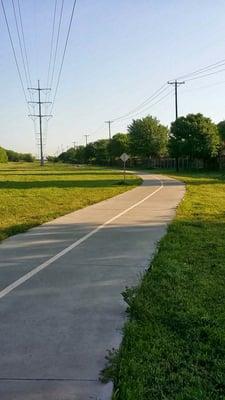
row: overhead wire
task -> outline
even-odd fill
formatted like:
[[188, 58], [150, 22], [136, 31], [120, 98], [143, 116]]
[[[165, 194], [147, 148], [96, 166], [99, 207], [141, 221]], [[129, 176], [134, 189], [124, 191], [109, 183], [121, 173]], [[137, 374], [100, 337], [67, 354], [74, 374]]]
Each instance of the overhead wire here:
[[25, 57], [23, 51], [21, 38], [19, 30], [19, 28], [16, 11], [14, 0], [11, 0], [12, 5], [13, 9], [13, 12], [15, 21], [16, 29], [18, 40], [20, 51], [22, 61], [24, 72], [25, 77], [27, 85], [27, 88], [29, 85], [29, 81], [26, 64], [25, 63]]
[[61, 27], [63, 14], [64, 4], [64, 0], [62, 0], [60, 11], [58, 27], [57, 32], [56, 43], [55, 47], [53, 63], [51, 77], [49, 83], [51, 89], [53, 84], [54, 79], [55, 69], [57, 56], [58, 52], [59, 42]]
[[29, 85], [32, 86], [31, 79], [30, 68], [28, 58], [28, 56], [26, 44], [24, 31], [22, 15], [20, 3], [20, 0], [17, 0], [18, 9], [19, 13], [19, 18], [21, 29], [22, 34], [22, 38], [24, 50], [25, 58], [26, 62], [27, 70]]
[[158, 89], [150, 96], [137, 106], [130, 111], [124, 114], [123, 115], [116, 118], [112, 119], [112, 122], [114, 122], [121, 119], [134, 113], [145, 106], [147, 104], [160, 95], [169, 88], [166, 86], [168, 85], [164, 84]]
[[[53, 16], [52, 35], [51, 39], [52, 51], [52, 55], [53, 59], [51, 75], [50, 72], [50, 68], [49, 70], [48, 85], [52, 91], [52, 88], [54, 80], [57, 56], [58, 54], [59, 43], [61, 28], [65, 1], [63, 0], [62, 0], [60, 10], [58, 24], [56, 39], [55, 47], [53, 56], [53, 47], [54, 39], [55, 25], [57, 6], [57, 1], [55, 1], [54, 11]], [[48, 126], [48, 120], [46, 120], [45, 127], [46, 136], [47, 136]], [[47, 93], [45, 101], [49, 101], [50, 99], [50, 93], [51, 92]], [[52, 114], [53, 107], [51, 107], [50, 114]], [[47, 104], [45, 109], [46, 110], [47, 108]]]
[[224, 84], [225, 84], [225, 80], [221, 80], [223, 81], [218, 81], [211, 84], [198, 87], [191, 88], [187, 89], [185, 89], [185, 92], [194, 91], [208, 88], [219, 85]]
[[214, 69], [217, 68], [221, 67], [221, 66], [225, 65], [225, 59], [223, 59], [215, 63], [207, 65], [207, 66], [200, 68], [191, 72], [180, 76], [175, 79], [184, 79], [189, 77], [189, 76], [201, 74]]
[[[53, 14], [52, 30], [51, 34], [50, 45], [50, 50], [48, 66], [47, 79], [46, 84], [46, 88], [49, 88], [50, 72], [52, 64], [53, 51], [54, 43], [55, 29], [56, 21], [56, 17], [58, 0], [55, 0]], [[47, 114], [48, 106], [47, 102], [50, 100], [50, 90], [45, 92], [45, 114]], [[49, 120], [46, 120], [44, 126], [44, 134], [47, 142], [48, 121]], [[62, 2], [61, 12], [62, 12], [63, 4]], [[61, 22], [60, 25], [61, 27]], [[57, 46], [58, 48], [58, 43]], [[56, 50], [57, 52], [57, 47]], [[53, 73], [54, 75], [54, 70]]]
[[62, 58], [59, 70], [56, 86], [55, 91], [53, 98], [51, 110], [50, 114], [51, 114], [53, 109], [57, 94], [59, 86], [61, 76], [65, 58], [65, 56], [67, 48], [71, 30], [71, 28], [74, 16], [75, 9], [77, 2], [77, 0], [74, 0], [70, 18], [69, 23], [68, 31], [67, 32], [66, 39], [63, 52]]
[[52, 62], [53, 50], [54, 39], [55, 27], [56, 17], [57, 5], [58, 1], [56, 0], [55, 1], [53, 16], [52, 31], [51, 36], [50, 53], [48, 66], [47, 81], [46, 87], [48, 88], [50, 75], [50, 71]]
[[224, 68], [222, 69], [221, 69], [217, 71], [215, 71], [205, 74], [199, 76], [195, 76], [188, 79], [186, 79], [186, 82], [192, 81], [198, 79], [199, 79], [213, 75], [218, 74], [216, 73], [224, 72], [225, 70], [225, 68]]
[[13, 40], [9, 25], [9, 24], [6, 12], [3, 0], [0, 0], [1, 2], [3, 13], [7, 28], [8, 35], [10, 40], [11, 47], [13, 52], [14, 59], [16, 66], [17, 71], [21, 85], [25, 100], [28, 110], [28, 112], [30, 112], [29, 105], [24, 85], [22, 76], [19, 65]]
[[154, 106], [160, 103], [161, 102], [170, 95], [174, 92], [172, 88], [172, 90], [168, 88], [169, 91], [161, 97], [155, 102], [152, 103], [152, 102], [148, 104], [145, 108], [140, 110], [129, 116], [125, 117], [119, 121], [123, 121], [131, 117], [133, 117], [140, 114], [145, 112], [147, 111]]

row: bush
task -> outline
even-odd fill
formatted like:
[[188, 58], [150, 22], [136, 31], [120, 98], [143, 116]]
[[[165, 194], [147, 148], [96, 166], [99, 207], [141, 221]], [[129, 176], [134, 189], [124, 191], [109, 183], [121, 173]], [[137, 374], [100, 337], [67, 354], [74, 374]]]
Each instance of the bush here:
[[12, 150], [6, 150], [7, 156], [8, 156], [8, 160], [12, 162], [17, 162], [21, 161], [30, 162], [34, 162], [35, 160], [35, 158], [31, 155], [33, 154], [27, 153], [19, 153]]
[[1, 146], [0, 149], [0, 163], [6, 163], [8, 161], [8, 157], [6, 152], [5, 149], [4, 150]]

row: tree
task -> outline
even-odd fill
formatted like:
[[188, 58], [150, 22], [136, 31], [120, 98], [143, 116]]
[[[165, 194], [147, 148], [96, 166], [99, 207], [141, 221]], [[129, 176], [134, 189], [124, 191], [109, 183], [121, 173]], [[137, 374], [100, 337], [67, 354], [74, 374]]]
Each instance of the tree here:
[[76, 161], [76, 150], [72, 147], [73, 148], [69, 148], [66, 152], [62, 153], [65, 155], [63, 157], [64, 161], [62, 162], [75, 163]]
[[35, 160], [35, 158], [31, 155], [33, 154], [27, 153], [22, 153], [21, 155], [19, 154], [21, 156], [20, 160], [21, 158], [21, 161], [30, 162], [34, 162]]
[[128, 134], [118, 133], [116, 134], [115, 134], [109, 142], [108, 148], [109, 150], [110, 156], [114, 158], [120, 157], [122, 153], [127, 152], [125, 153], [129, 153], [129, 145], [130, 143], [129, 136]]
[[62, 153], [58, 156], [58, 160], [64, 163], [73, 163], [71, 164], [78, 163], [83, 163], [84, 161], [84, 146], [80, 146], [75, 149], [73, 147]]
[[19, 160], [19, 153], [16, 152], [12, 150], [6, 150], [7, 155], [8, 157], [8, 161], [15, 162], [19, 162], [20, 158]]
[[80, 163], [81, 164], [85, 163], [85, 148], [82, 144], [81, 146], [79, 146], [75, 149], [76, 153], [76, 163]]
[[107, 139], [102, 139], [95, 142], [94, 141], [95, 149], [95, 156], [97, 164], [104, 164], [108, 162], [109, 162], [109, 148], [108, 150], [109, 140]]
[[50, 155], [47, 156], [47, 161], [49, 162], [53, 162], [54, 163], [58, 161], [58, 157]]
[[222, 121], [217, 124], [218, 132], [219, 130], [219, 135], [221, 139], [222, 142], [225, 142], [225, 120]]
[[4, 150], [1, 146], [0, 149], [0, 163], [6, 163], [8, 161], [8, 157], [6, 152], [5, 149]]
[[170, 154], [178, 159], [179, 157], [183, 157], [187, 156], [191, 159], [199, 158], [200, 159], [207, 160], [216, 156], [217, 156], [220, 142], [218, 130], [216, 125], [212, 122], [210, 118], [205, 117], [199, 113], [197, 114], [189, 114], [185, 117], [181, 117], [171, 124], [171, 131], [170, 135], [169, 146]]
[[19, 153], [12, 150], [6, 150], [7, 156], [8, 156], [8, 160], [12, 162], [17, 162], [21, 161], [30, 162], [34, 162], [35, 160], [35, 158], [31, 155], [33, 154], [27, 153]]
[[130, 135], [130, 148], [133, 155], [143, 157], [158, 157], [166, 154], [167, 149], [168, 135], [168, 131], [167, 127], [163, 126], [157, 119], [150, 116], [141, 119], [133, 120], [132, 124], [128, 127], [128, 131]]
[[95, 158], [96, 154], [96, 152], [95, 143], [89, 142], [91, 143], [88, 143], [84, 149], [84, 152], [85, 162], [89, 162], [93, 159]]

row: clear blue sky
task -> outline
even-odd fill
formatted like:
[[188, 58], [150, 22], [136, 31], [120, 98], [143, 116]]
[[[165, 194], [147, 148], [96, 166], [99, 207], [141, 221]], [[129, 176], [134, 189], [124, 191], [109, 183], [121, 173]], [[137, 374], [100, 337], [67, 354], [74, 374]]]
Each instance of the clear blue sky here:
[[[61, 146], [71, 146], [73, 141], [84, 145], [84, 134], [90, 134], [89, 140], [108, 137], [105, 120], [112, 119], [129, 111], [150, 95], [168, 80], [192, 71], [225, 58], [225, 26], [224, 22], [225, 8], [225, 0], [195, 0], [160, 0], [156, 1], [146, 0], [78, 0], [76, 11], [54, 111], [54, 117], [49, 124], [47, 146], [47, 153], [52, 154]], [[0, 13], [0, 86], [1, 90], [0, 103], [0, 145], [19, 151], [35, 153], [36, 149], [32, 121], [26, 117], [27, 111], [16, 69], [1, 8]], [[54, 4], [54, 0], [20, 0], [21, 4], [33, 86], [39, 77], [42, 85], [46, 85], [47, 70], [50, 47], [51, 24]], [[190, 112], [201, 112], [210, 117], [216, 122], [225, 118], [225, 71], [204, 79], [191, 81], [179, 88], [179, 113], [184, 115]], [[174, 118], [174, 98], [169, 96], [163, 102], [136, 116], [152, 114], [168, 125]], [[59, 55], [61, 56], [72, 0], [65, 0], [65, 10], [60, 41]], [[10, 0], [4, 0], [7, 13], [15, 42], [16, 33]], [[131, 119], [112, 124], [112, 133], [125, 132]], [[19, 58], [19, 49], [17, 44], [17, 53]]]

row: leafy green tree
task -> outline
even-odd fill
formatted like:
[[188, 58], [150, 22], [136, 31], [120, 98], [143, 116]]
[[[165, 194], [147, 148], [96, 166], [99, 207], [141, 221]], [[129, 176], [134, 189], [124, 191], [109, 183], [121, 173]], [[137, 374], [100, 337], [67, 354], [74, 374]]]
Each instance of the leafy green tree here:
[[6, 152], [5, 149], [4, 150], [1, 146], [0, 149], [0, 163], [6, 163], [8, 161], [8, 157]]
[[85, 161], [84, 146], [80, 146], [75, 149], [73, 147], [62, 153], [58, 156], [58, 161], [60, 161], [64, 163], [84, 163]]
[[96, 157], [96, 150], [95, 143], [90, 142], [90, 144], [89, 142], [85, 148], [84, 147], [84, 152], [85, 162], [89, 162]]
[[76, 161], [76, 150], [72, 147], [73, 148], [69, 148], [64, 154], [64, 162], [71, 163], [75, 163]]
[[163, 126], [157, 119], [151, 116], [146, 117], [141, 119], [133, 120], [132, 124], [128, 127], [128, 131], [130, 135], [130, 148], [133, 156], [139, 156], [144, 158], [149, 157], [158, 157], [166, 154], [167, 150], [168, 135], [168, 131], [167, 127]]
[[63, 162], [64, 163], [68, 162], [67, 159], [67, 152], [61, 152], [63, 153], [59, 154], [58, 159], [59, 162]]
[[212, 122], [210, 118], [205, 117], [199, 113], [197, 114], [189, 114], [185, 117], [181, 117], [171, 124], [171, 130], [170, 135], [169, 146], [170, 154], [176, 158], [188, 156], [191, 159], [199, 158], [200, 159], [207, 160], [216, 156], [217, 156], [220, 142], [218, 130], [216, 125]]
[[7, 155], [8, 157], [8, 161], [15, 162], [19, 162], [20, 160], [19, 155], [20, 154], [12, 150], [6, 150]]
[[33, 154], [27, 153], [22, 153], [21, 155], [19, 154], [21, 156], [20, 160], [21, 158], [21, 161], [30, 162], [34, 162], [35, 160], [35, 158], [31, 155]]
[[116, 134], [115, 134], [109, 142], [108, 148], [111, 157], [116, 158], [121, 156], [121, 154], [130, 152], [130, 145], [129, 134], [118, 133]]
[[76, 163], [82, 164], [86, 162], [85, 155], [85, 148], [82, 144], [81, 146], [79, 146], [75, 149], [76, 153]]
[[109, 140], [107, 139], [102, 139], [100, 140], [99, 140], [94, 143], [95, 147], [95, 157], [97, 164], [104, 164], [109, 162], [109, 150], [108, 148], [109, 144]]
[[220, 137], [222, 142], [225, 142], [225, 120], [222, 121], [217, 124], [217, 125]]
[[33, 154], [27, 153], [19, 153], [12, 150], [6, 150], [7, 156], [8, 156], [8, 160], [12, 162], [17, 162], [21, 161], [30, 162], [34, 162], [35, 160], [35, 158], [31, 155]]
[[58, 161], [58, 157], [49, 155], [47, 157], [47, 161], [49, 162], [53, 162], [54, 163]]

